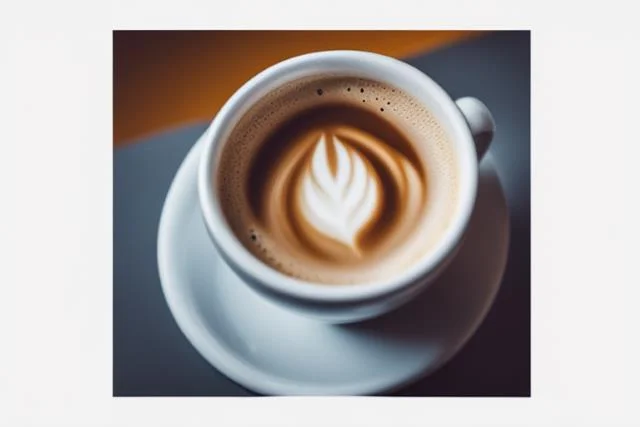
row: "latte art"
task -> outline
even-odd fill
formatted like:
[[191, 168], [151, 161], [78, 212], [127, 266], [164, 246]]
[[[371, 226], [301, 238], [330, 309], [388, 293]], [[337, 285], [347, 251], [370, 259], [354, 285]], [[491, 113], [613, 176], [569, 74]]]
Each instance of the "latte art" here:
[[363, 283], [385, 279], [404, 271], [431, 250], [447, 226], [457, 199], [457, 177], [451, 145], [444, 131], [429, 111], [409, 95], [395, 88], [359, 78], [330, 76], [289, 83], [267, 95], [244, 114], [232, 131], [224, 147], [216, 174], [217, 186], [225, 218], [238, 239], [256, 258], [285, 274], [313, 282], [330, 284]]
[[[298, 195], [298, 203], [307, 222], [323, 235], [337, 240], [357, 250], [356, 237], [363, 227], [374, 218], [382, 196], [379, 181], [374, 169], [358, 151], [344, 144], [337, 135], [328, 135], [330, 139], [327, 146], [327, 135], [323, 133], [316, 144], [310, 163], [305, 167]], [[332, 150], [336, 159], [334, 167], [330, 164], [328, 150]]]
[[418, 168], [407, 156], [382, 139], [364, 130], [349, 125], [336, 125], [310, 130], [289, 142], [287, 153], [275, 163], [263, 191], [262, 202], [265, 227], [281, 237], [283, 243], [314, 256], [330, 259], [337, 263], [348, 263], [365, 257], [406, 236], [411, 231], [412, 223], [424, 206], [425, 182]]

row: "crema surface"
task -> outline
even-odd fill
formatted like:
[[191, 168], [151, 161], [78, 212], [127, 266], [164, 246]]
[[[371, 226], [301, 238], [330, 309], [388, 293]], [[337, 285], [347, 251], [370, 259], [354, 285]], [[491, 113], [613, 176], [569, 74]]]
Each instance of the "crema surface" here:
[[458, 179], [453, 148], [445, 132], [429, 111], [412, 97], [398, 89], [367, 80], [337, 76], [325, 76], [290, 83], [271, 92], [244, 114], [226, 142], [214, 177], [226, 220], [241, 243], [261, 261], [286, 274], [305, 280], [330, 284], [363, 283], [385, 279], [405, 270], [430, 251], [448, 225], [457, 201]]

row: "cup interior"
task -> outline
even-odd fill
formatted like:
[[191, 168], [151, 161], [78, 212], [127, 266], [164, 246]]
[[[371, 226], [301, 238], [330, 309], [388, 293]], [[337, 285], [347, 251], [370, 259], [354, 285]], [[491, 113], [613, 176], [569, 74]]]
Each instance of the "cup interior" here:
[[[216, 247], [232, 266], [254, 282], [274, 292], [290, 297], [316, 301], [344, 302], [375, 298], [400, 290], [417, 282], [436, 269], [456, 249], [465, 231], [474, 205], [477, 187], [478, 162], [473, 141], [463, 115], [445, 91], [424, 73], [401, 61], [374, 53], [355, 51], [329, 51], [306, 54], [286, 60], [263, 71], [244, 84], [227, 102], [219, 112], [207, 130], [198, 173], [198, 182], [201, 210], [207, 227]], [[272, 90], [288, 82], [302, 78], [326, 74], [335, 74], [368, 79], [391, 85], [410, 94], [428, 108], [445, 130], [454, 146], [459, 174], [459, 193], [454, 215], [435, 248], [426, 254], [404, 272], [390, 279], [373, 282], [332, 286], [297, 279], [279, 272], [257, 259], [241, 243], [227, 224], [217, 197], [215, 172], [225, 143], [237, 122], [255, 103]]]

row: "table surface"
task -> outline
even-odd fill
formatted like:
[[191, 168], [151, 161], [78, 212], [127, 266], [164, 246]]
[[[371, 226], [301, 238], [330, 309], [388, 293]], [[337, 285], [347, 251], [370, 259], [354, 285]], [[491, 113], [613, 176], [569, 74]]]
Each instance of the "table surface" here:
[[[497, 124], [496, 136], [490, 149], [507, 198], [511, 220], [509, 257], [501, 288], [491, 309], [479, 329], [457, 355], [435, 373], [395, 393], [399, 396], [530, 396], [530, 302], [531, 298], [530, 179], [530, 32], [508, 32], [493, 33], [424, 55], [405, 60], [427, 73], [453, 97], [473, 96], [483, 100], [492, 112]], [[173, 129], [114, 151], [113, 396], [250, 396], [254, 394], [231, 381], [206, 362], [189, 343], [177, 326], [164, 299], [159, 280], [156, 255], [156, 237], [162, 205], [172, 179], [184, 157], [206, 127], [206, 122]]]
[[353, 49], [371, 51], [401, 59], [417, 53], [424, 53], [464, 39], [480, 36], [485, 32], [471, 31], [387, 31], [342, 31], [268, 30], [256, 31], [234, 30], [216, 30], [212, 31], [113, 31], [113, 100], [114, 104], [113, 127], [114, 145], [121, 147], [156, 130], [187, 122], [204, 121], [222, 106], [238, 87], [263, 69], [287, 58], [314, 51], [344, 49]]

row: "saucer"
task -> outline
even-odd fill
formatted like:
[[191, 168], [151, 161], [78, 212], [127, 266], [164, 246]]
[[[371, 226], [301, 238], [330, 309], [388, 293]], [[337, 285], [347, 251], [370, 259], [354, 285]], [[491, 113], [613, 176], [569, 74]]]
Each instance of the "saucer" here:
[[477, 329], [491, 305], [498, 290], [506, 264], [509, 238], [509, 217], [505, 197], [490, 156], [481, 162], [477, 201], [467, 235], [459, 253], [439, 279], [414, 300], [392, 312], [375, 319], [348, 325], [331, 325], [301, 317], [262, 298], [238, 278], [220, 258], [210, 240], [200, 214], [196, 180], [201, 140], [192, 148], [180, 167], [166, 197], [158, 231], [158, 262], [162, 288], [169, 307], [179, 327], [191, 343], [208, 362], [231, 379], [254, 392], [271, 395], [364, 395], [388, 393], [435, 371], [454, 355]]

